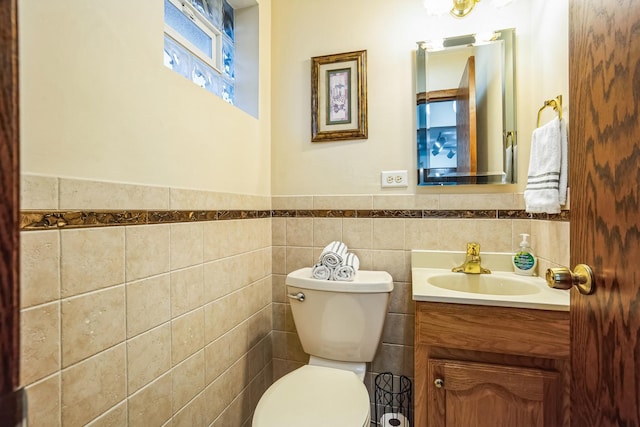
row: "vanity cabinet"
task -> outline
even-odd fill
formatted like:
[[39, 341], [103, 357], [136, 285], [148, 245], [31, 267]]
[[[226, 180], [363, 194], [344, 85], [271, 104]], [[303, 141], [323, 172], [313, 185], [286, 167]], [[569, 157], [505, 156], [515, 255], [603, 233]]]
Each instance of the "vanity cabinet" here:
[[416, 305], [415, 352], [415, 427], [474, 426], [544, 427], [569, 426], [569, 381], [570, 377], [569, 354], [569, 313], [565, 311], [554, 311], [459, 304], [423, 302], [419, 301]]

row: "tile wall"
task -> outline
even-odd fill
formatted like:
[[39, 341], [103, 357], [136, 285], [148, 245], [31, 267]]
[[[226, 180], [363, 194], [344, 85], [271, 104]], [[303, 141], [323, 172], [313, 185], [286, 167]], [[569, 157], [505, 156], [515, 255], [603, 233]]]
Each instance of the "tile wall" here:
[[325, 245], [334, 240], [341, 240], [360, 258], [360, 269], [387, 270], [394, 279], [394, 288], [378, 355], [368, 368], [367, 385], [372, 395], [374, 377], [377, 373], [389, 371], [396, 375], [405, 375], [413, 379], [414, 305], [411, 295], [411, 278], [410, 255], [412, 249], [465, 251], [467, 241], [480, 241], [482, 251], [495, 252], [512, 252], [518, 245], [521, 233], [531, 234], [533, 247], [539, 259], [538, 271], [543, 272], [549, 267], [569, 264], [569, 211], [556, 215], [539, 215], [533, 220], [525, 213], [521, 194], [467, 194], [461, 195], [355, 196], [310, 196], [272, 197], [274, 216], [272, 220], [273, 252], [273, 356], [274, 380], [306, 362], [309, 357], [302, 351], [285, 294], [285, 275], [299, 268], [313, 265]]
[[[60, 229], [55, 226], [21, 232], [21, 383], [27, 390], [30, 426], [117, 426], [237, 426], [250, 425], [250, 417], [258, 398], [272, 381], [271, 316], [271, 219], [263, 218], [178, 222], [130, 225], [131, 216], [123, 215], [125, 224], [73, 228], [73, 219]], [[64, 217], [85, 220], [97, 215], [77, 212], [131, 209], [156, 210], [167, 213], [192, 209], [269, 209], [270, 199], [182, 190], [27, 176], [22, 178], [23, 210], [75, 212]]]
[[519, 233], [530, 233], [541, 271], [550, 266], [568, 265], [569, 212], [558, 216], [529, 218], [524, 212], [520, 194], [369, 196], [276, 196], [271, 198], [24, 175], [22, 182], [23, 231], [21, 235], [21, 381], [28, 391], [30, 426], [93, 425], [249, 426], [254, 405], [270, 383], [309, 360], [301, 348], [285, 293], [284, 280], [288, 272], [314, 264], [322, 248], [332, 240], [343, 240], [360, 258], [362, 269], [387, 270], [395, 281], [380, 352], [368, 368], [366, 383], [371, 390], [375, 374], [386, 371], [413, 377], [413, 336], [414, 306], [411, 296], [410, 253], [412, 249], [464, 250], [467, 240], [479, 240], [483, 251], [511, 252], [519, 241]]

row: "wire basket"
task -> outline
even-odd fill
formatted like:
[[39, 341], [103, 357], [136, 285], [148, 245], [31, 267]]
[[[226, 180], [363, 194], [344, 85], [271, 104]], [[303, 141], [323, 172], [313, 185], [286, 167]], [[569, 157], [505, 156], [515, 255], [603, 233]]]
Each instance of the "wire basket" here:
[[412, 384], [410, 379], [403, 375], [398, 376], [388, 372], [377, 374], [375, 380], [375, 425], [383, 427], [409, 427], [413, 425]]

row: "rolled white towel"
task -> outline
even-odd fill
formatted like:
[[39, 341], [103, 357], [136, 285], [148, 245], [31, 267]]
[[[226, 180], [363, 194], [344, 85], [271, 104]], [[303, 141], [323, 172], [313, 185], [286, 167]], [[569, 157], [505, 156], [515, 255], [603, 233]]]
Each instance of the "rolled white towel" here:
[[344, 260], [342, 264], [334, 269], [333, 274], [333, 280], [340, 281], [353, 281], [357, 272], [359, 268], [359, 258], [353, 253], [348, 253]]
[[333, 269], [330, 268], [322, 264], [318, 263], [312, 268], [312, 274], [313, 278], [321, 280], [331, 280], [332, 278], [333, 273]]
[[320, 255], [319, 260], [320, 263], [332, 269], [337, 267], [342, 264], [343, 260], [347, 255], [348, 250], [346, 245], [342, 242], [338, 241], [333, 241], [328, 245], [324, 248]]

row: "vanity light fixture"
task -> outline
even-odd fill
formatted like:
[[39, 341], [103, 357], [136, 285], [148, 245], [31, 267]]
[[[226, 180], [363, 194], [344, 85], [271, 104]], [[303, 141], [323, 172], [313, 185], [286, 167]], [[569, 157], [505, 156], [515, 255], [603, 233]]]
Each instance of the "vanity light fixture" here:
[[[436, 15], [438, 16], [446, 14], [448, 11], [453, 17], [462, 18], [469, 14], [480, 0], [424, 0], [424, 5], [429, 15]], [[497, 8], [503, 7], [510, 3], [512, 0], [487, 0]]]

